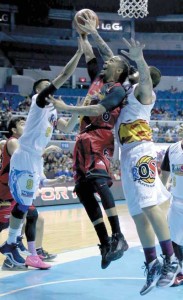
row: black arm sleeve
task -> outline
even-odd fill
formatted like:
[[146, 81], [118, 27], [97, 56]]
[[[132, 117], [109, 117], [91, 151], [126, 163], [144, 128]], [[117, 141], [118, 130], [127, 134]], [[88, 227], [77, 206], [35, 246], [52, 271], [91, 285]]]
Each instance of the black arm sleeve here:
[[164, 158], [161, 165], [161, 170], [170, 172], [170, 168], [169, 153], [169, 147], [166, 151]]
[[94, 58], [88, 62], [87, 65], [87, 70], [91, 80], [92, 83], [96, 77], [97, 76], [99, 71], [98, 64], [96, 58]]
[[100, 103], [101, 105], [105, 107], [106, 111], [111, 111], [115, 109], [116, 107], [120, 106], [123, 100], [126, 96], [126, 94], [125, 90], [122, 86], [118, 86], [111, 89], [110, 93], [106, 95], [106, 96]]
[[36, 103], [40, 108], [44, 108], [47, 104], [48, 105], [50, 104], [44, 99], [47, 97], [49, 96], [47, 95], [51, 95], [49, 94], [53, 95], [53, 93], [57, 90], [55, 86], [52, 84], [49, 85], [49, 86], [44, 89], [44, 90], [39, 93], [36, 99]]

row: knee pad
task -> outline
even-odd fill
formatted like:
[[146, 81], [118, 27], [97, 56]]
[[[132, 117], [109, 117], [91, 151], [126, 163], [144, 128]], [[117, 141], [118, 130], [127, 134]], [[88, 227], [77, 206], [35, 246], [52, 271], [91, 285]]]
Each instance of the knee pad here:
[[32, 206], [30, 208], [29, 206], [28, 212], [26, 218], [29, 219], [33, 219], [33, 218], [37, 220], [38, 216], [38, 212], [36, 207]]
[[13, 209], [12, 211], [12, 215], [16, 218], [21, 219], [23, 219], [24, 216], [27, 211], [28, 211], [29, 207], [29, 206], [24, 205], [16, 203], [16, 204]]

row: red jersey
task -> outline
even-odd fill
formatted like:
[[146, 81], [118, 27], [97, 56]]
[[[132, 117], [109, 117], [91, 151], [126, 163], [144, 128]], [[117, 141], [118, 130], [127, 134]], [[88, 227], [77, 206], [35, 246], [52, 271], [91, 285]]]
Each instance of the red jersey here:
[[106, 112], [99, 116], [84, 116], [81, 120], [80, 129], [80, 133], [77, 137], [73, 155], [74, 163], [73, 167], [74, 173], [74, 178], [76, 182], [85, 176], [88, 172], [101, 170], [109, 173], [110, 162], [110, 158], [112, 158], [114, 150], [114, 138], [112, 130], [113, 129], [119, 115], [122, 103], [125, 96], [124, 88], [118, 83], [110, 82], [105, 84], [101, 78], [96, 78], [98, 79], [94, 80], [85, 99], [86, 103], [91, 105], [100, 104], [106, 108]]
[[[80, 129], [81, 133], [84, 131], [89, 131], [93, 126], [93, 129], [97, 129], [101, 128], [108, 129], [113, 129], [120, 112], [120, 104], [118, 100], [117, 106], [118, 105], [116, 109], [116, 105], [115, 100], [116, 100], [114, 95], [114, 98], [109, 100], [111, 102], [111, 108], [108, 112], [108, 109], [104, 114], [100, 116], [88, 117], [85, 116], [81, 118]], [[121, 84], [119, 83], [104, 83], [102, 79], [98, 77], [93, 82], [87, 94], [86, 98], [90, 105], [95, 105], [100, 103], [105, 106], [105, 104], [108, 100], [106, 101], [101, 101], [109, 95], [115, 93], [116, 88], [121, 88]], [[120, 99], [121, 103], [123, 99], [123, 95], [121, 95], [121, 101]], [[114, 106], [113, 108], [112, 106], [113, 104]]]
[[[6, 201], [8, 200], [12, 201], [13, 199], [11, 194], [10, 191], [8, 184], [9, 177], [10, 161], [11, 157], [8, 152], [7, 147], [7, 141], [3, 148], [2, 155], [2, 163], [0, 171], [0, 202]], [[10, 137], [9, 141], [11, 139]]]

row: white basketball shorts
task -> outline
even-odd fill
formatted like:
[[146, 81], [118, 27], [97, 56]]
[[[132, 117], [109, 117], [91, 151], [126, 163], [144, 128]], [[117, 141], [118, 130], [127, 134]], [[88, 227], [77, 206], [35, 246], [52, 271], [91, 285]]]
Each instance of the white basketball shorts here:
[[170, 230], [171, 240], [177, 244], [183, 246], [183, 203], [179, 204], [175, 204], [173, 200], [171, 205], [169, 209], [168, 216], [168, 221]]
[[13, 155], [10, 162], [10, 166], [9, 185], [11, 193], [16, 202], [23, 205], [30, 206], [35, 198], [36, 192], [39, 186], [40, 181], [43, 173], [43, 158], [38, 155], [33, 154], [19, 148]]
[[158, 174], [156, 162], [156, 152], [154, 144], [151, 142], [144, 142], [131, 147], [122, 148], [121, 153], [121, 171], [122, 185], [125, 197], [127, 201], [129, 211], [132, 216], [142, 213], [142, 208], [160, 204], [171, 198], [171, 194], [166, 190], [161, 181]]

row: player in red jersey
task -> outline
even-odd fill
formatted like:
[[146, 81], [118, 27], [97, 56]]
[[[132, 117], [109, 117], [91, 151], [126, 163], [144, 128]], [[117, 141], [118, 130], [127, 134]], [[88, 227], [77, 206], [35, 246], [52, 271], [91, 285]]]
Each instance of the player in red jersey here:
[[[106, 269], [111, 261], [119, 259], [128, 248], [127, 243], [121, 231], [118, 217], [113, 196], [110, 189], [112, 182], [111, 178], [109, 174], [110, 158], [112, 158], [114, 149], [114, 139], [112, 130], [119, 114], [121, 105], [126, 95], [125, 91], [121, 84], [125, 81], [128, 75], [129, 65], [126, 59], [119, 56], [114, 56], [112, 52], [97, 32], [94, 20], [89, 15], [85, 15], [84, 20], [85, 24], [82, 28], [84, 32], [90, 33], [96, 43], [105, 62], [103, 66], [103, 70], [98, 75], [98, 69], [96, 65], [96, 59], [91, 46], [86, 36], [83, 37], [83, 42], [82, 46], [92, 82], [82, 107], [72, 107], [65, 104], [61, 99], [57, 100], [50, 96], [48, 101], [52, 102], [55, 107], [64, 111], [76, 112], [81, 115], [80, 133], [77, 137], [74, 152], [74, 174], [76, 186], [75, 187], [76, 192], [86, 211], [95, 229], [101, 244], [100, 247], [102, 258], [101, 268]], [[99, 204], [94, 195], [95, 191], [99, 194], [110, 224], [112, 232], [112, 242], [109, 236], [103, 218], [102, 212]]]
[[[10, 138], [6, 141], [4, 141], [2, 149], [2, 165], [0, 171], [0, 232], [5, 229], [9, 227], [9, 222], [10, 214], [16, 202], [12, 197], [8, 184], [9, 176], [9, 169], [11, 156], [18, 147], [18, 138], [22, 135], [25, 122], [25, 117], [15, 117], [10, 120], [8, 128]], [[38, 212], [35, 206], [33, 204], [29, 209], [27, 214], [26, 219], [25, 231], [28, 243], [35, 239], [35, 233], [36, 223], [38, 222], [37, 238], [39, 241], [42, 240], [44, 221], [40, 215], [38, 218]], [[26, 266], [18, 266], [11, 261], [7, 257], [3, 264], [3, 270], [24, 270]], [[40, 244], [38, 249], [37, 247], [37, 253], [43, 260], [48, 261], [53, 259], [57, 256], [49, 253], [42, 248]], [[30, 254], [23, 245], [22, 240], [22, 223], [17, 240], [17, 246], [20, 253], [26, 255]], [[53, 148], [47, 149], [47, 151], [53, 149]]]

